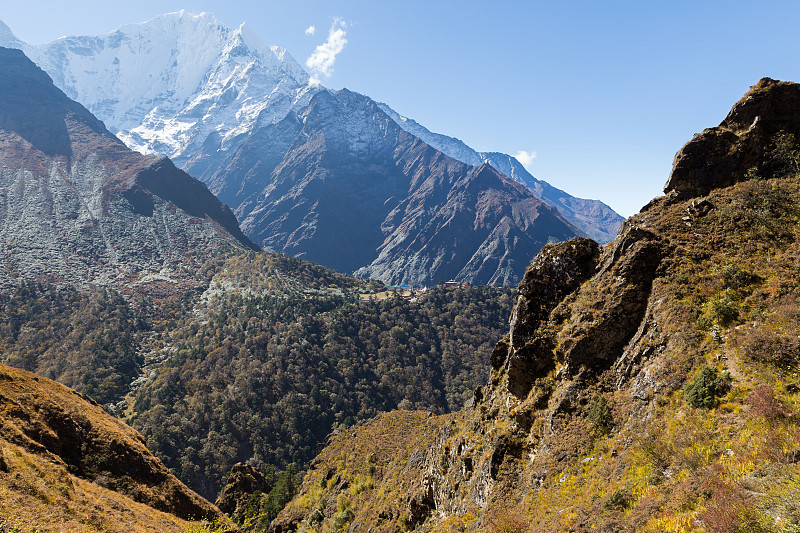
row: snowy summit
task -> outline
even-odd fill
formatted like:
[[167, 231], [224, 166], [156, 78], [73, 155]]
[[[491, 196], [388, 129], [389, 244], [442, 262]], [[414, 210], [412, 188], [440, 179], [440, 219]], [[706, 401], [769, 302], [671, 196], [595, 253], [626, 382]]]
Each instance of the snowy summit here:
[[145, 23], [126, 25], [106, 35], [94, 36], [64, 37], [45, 45], [32, 46], [23, 44], [9, 32], [0, 32], [0, 44], [21, 49], [54, 78], [54, 82], [70, 97], [84, 104], [129, 146], [144, 153], [176, 157], [212, 136], [222, 148], [238, 135], [250, 130], [257, 122], [281, 120], [292, 107], [306, 105], [317, 89], [308, 85], [309, 76], [287, 51], [277, 46], [267, 46], [244, 24], [234, 30], [225, 26], [211, 13], [192, 14], [181, 11], [159, 16]]

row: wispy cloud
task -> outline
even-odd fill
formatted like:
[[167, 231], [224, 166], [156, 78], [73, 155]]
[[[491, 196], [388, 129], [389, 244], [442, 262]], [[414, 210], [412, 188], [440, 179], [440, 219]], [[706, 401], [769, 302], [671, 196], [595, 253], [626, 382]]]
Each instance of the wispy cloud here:
[[524, 151], [524, 150], [516, 153], [514, 156], [524, 167], [530, 171], [532, 166], [533, 161], [536, 157], [536, 152], [530, 151], [532, 152]]
[[311, 72], [311, 84], [319, 84], [321, 75], [329, 79], [332, 74], [335, 61], [337, 57], [343, 50], [348, 41], [346, 37], [347, 31], [347, 25], [345, 21], [339, 18], [335, 18], [329, 32], [328, 37], [326, 42], [318, 46], [306, 61], [306, 65]]
[[308, 35], [312, 36], [315, 34], [316, 30], [315, 26], [313, 25], [312, 25], [307, 28], [306, 27], [305, 34]]

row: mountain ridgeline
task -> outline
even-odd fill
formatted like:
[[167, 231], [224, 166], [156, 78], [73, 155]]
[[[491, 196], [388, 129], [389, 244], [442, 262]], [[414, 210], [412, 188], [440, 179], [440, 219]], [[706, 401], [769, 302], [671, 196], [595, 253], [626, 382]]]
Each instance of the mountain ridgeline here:
[[376, 281], [367, 282], [297, 259], [258, 251], [241, 233], [231, 212], [202, 185], [164, 159], [132, 152], [83, 107], [69, 99], [20, 50], [0, 49], [0, 136], [2, 175], [4, 267], [0, 295], [0, 361], [58, 380], [87, 394], [140, 429], [154, 451], [187, 483], [207, 497], [214, 498], [225, 473], [238, 461], [249, 461], [263, 468], [304, 467], [321, 440], [336, 427], [362, 422], [384, 410], [407, 406], [445, 412], [458, 408], [486, 374], [491, 339], [499, 334], [511, 299], [507, 289], [487, 287], [439, 288], [402, 298]]
[[245, 25], [232, 31], [209, 14], [193, 15], [180, 11], [98, 37], [66, 37], [43, 46], [27, 46], [7, 31], [0, 33], [1, 44], [20, 47], [42, 67], [68, 95], [86, 106], [129, 146], [146, 153], [170, 156], [177, 165], [207, 184], [210, 190], [233, 209], [246, 235], [264, 248], [319, 262], [335, 269], [395, 284], [429, 285], [452, 278], [473, 283], [514, 284], [519, 280], [530, 257], [545, 244], [584, 234], [608, 242], [623, 220], [602, 202], [578, 199], [533, 178], [514, 158], [503, 154], [479, 154], [456, 139], [433, 133], [362, 95], [345, 90], [335, 93], [315, 84], [285, 50], [264, 45]]
[[[548, 242], [568, 239], [579, 232], [555, 210], [487, 164], [473, 167], [449, 158], [403, 130], [367, 97], [343, 89], [339, 93], [318, 92], [300, 116], [290, 116], [276, 126], [270, 125], [254, 132], [254, 141], [242, 144], [228, 167], [220, 170], [211, 181], [223, 200], [236, 205], [245, 232], [265, 247], [330, 266], [336, 270], [378, 279], [393, 284], [430, 285], [439, 280], [460, 279], [482, 284], [509, 284], [517, 280], [530, 256]], [[262, 142], [261, 137], [287, 139], [287, 148], [272, 142]], [[273, 168], [269, 158], [277, 148], [283, 154]], [[242, 174], [250, 178], [243, 186], [239, 180]]]

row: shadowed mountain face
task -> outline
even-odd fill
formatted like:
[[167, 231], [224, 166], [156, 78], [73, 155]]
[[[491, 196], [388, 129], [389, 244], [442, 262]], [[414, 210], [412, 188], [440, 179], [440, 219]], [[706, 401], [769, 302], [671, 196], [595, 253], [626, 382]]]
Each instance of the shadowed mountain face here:
[[7, 284], [23, 278], [36, 278], [56, 282], [105, 282], [132, 286], [148, 274], [160, 273], [162, 281], [181, 283], [177, 272], [192, 262], [188, 257], [195, 248], [213, 250], [223, 245], [255, 247], [240, 231], [233, 213], [213, 196], [205, 186], [174, 166], [168, 159], [144, 156], [132, 151], [105, 129], [104, 125], [80, 105], [66, 97], [21, 51], [0, 48], [0, 241], [5, 245], [0, 260], [0, 284]]
[[487, 164], [474, 167], [449, 158], [401, 128], [370, 99], [362, 95], [344, 90], [337, 93], [319, 92], [299, 115], [291, 114], [280, 122], [259, 128], [236, 152], [229, 164], [205, 178], [220, 198], [234, 206], [244, 232], [264, 247], [328, 265], [337, 270], [377, 278], [387, 283], [430, 284], [442, 279], [456, 279], [479, 283], [509, 284], [518, 281], [531, 255], [547, 243], [570, 238], [581, 232], [520, 184], [515, 183]]

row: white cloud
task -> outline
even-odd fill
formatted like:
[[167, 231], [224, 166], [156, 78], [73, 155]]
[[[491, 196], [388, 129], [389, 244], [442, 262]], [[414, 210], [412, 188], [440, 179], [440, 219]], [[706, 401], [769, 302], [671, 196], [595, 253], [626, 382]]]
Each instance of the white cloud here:
[[310, 25], [305, 31], [305, 34], [308, 35], [313, 36], [315, 33], [316, 29], [314, 25]]
[[532, 166], [533, 161], [536, 156], [536, 152], [530, 151], [532, 152], [524, 151], [524, 150], [516, 153], [514, 156], [524, 167], [530, 171]]
[[324, 75], [327, 79], [333, 74], [333, 68], [336, 58], [342, 51], [347, 43], [346, 34], [347, 24], [339, 18], [335, 18], [329, 32], [328, 37], [326, 42], [318, 46], [306, 61], [306, 65], [311, 71], [312, 75], [312, 79], [319, 79], [320, 75]]

